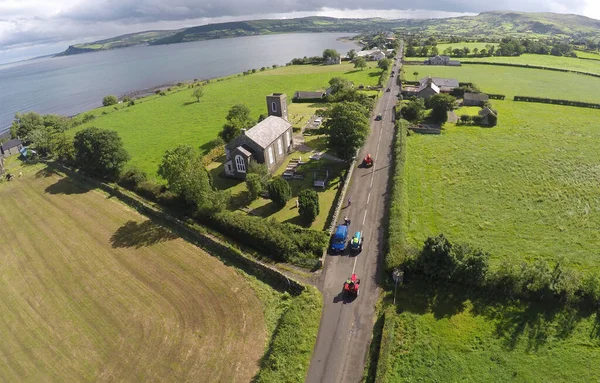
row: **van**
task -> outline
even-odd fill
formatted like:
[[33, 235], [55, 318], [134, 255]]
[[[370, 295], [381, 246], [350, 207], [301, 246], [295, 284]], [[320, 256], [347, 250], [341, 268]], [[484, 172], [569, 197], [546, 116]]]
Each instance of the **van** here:
[[343, 252], [346, 248], [348, 240], [348, 226], [344, 225], [339, 225], [337, 228], [335, 233], [332, 238], [331, 243], [331, 248], [332, 252]]
[[316, 118], [313, 122], [313, 124], [317, 126], [321, 124], [322, 123], [322, 119], [320, 118]]

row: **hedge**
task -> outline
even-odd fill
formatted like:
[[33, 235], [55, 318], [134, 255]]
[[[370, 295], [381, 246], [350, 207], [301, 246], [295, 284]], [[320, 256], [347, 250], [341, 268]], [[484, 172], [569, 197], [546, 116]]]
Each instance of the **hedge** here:
[[569, 106], [582, 107], [589, 108], [600, 109], [600, 104], [583, 102], [579, 101], [566, 100], [556, 99], [544, 98], [525, 96], [514, 96], [514, 101], [532, 102], [539, 103], [543, 103], [560, 105]]
[[386, 267], [390, 270], [404, 263], [406, 259], [406, 244], [405, 237], [406, 231], [404, 215], [408, 207], [408, 202], [404, 182], [404, 173], [406, 157], [406, 139], [408, 132], [409, 122], [400, 118], [396, 123], [396, 131], [392, 162], [393, 169], [392, 184], [390, 203], [390, 212], [388, 216], [388, 245], [386, 259]]
[[323, 304], [321, 294], [313, 287], [307, 287], [304, 292], [290, 301], [287, 309], [282, 315], [262, 364], [261, 369], [253, 381], [259, 383], [267, 383], [304, 382], [306, 378], [317, 336]]
[[571, 70], [558, 68], [539, 66], [526, 64], [506, 63], [486, 62], [480, 61], [475, 62], [462, 62], [462, 64], [490, 65], [499, 66], [504, 66], [525, 68], [546, 70], [553, 71], [568, 73], [572, 73], [596, 77], [600, 78], [600, 74], [578, 71]]
[[235, 213], [227, 212], [221, 212], [209, 218], [199, 218], [202, 222], [236, 241], [253, 249], [277, 262], [288, 262], [302, 266], [315, 267], [319, 261], [324, 248], [328, 245], [329, 237], [326, 232], [306, 229], [296, 225], [278, 222], [274, 219], [268, 219]]
[[504, 100], [505, 99], [505, 95], [499, 94], [494, 94], [486, 93], [486, 94], [489, 98], [490, 99]]

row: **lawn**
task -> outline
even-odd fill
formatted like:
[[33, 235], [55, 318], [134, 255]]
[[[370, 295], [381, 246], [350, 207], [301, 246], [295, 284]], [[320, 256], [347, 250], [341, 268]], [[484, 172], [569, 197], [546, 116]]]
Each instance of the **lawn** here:
[[460, 116], [465, 115], [473, 116], [477, 116], [482, 109], [481, 107], [473, 106], [463, 106], [453, 111], [460, 119]]
[[600, 53], [598, 52], [589, 52], [579, 51], [575, 51], [577, 55], [577, 57], [586, 59], [600, 60]]
[[[524, 55], [513, 57], [496, 57], [474, 58], [465, 58], [457, 59], [463, 62], [476, 62], [478, 61], [500, 63], [505, 63], [541, 66], [545, 67], [571, 70], [589, 73], [600, 74], [600, 62], [595, 61], [569, 57], [562, 57], [549, 55], [529, 54], [522, 54]], [[596, 59], [600, 60], [600, 55], [596, 55]]]
[[491, 253], [493, 266], [501, 259], [528, 260], [543, 258], [553, 261], [559, 256], [565, 255], [570, 265], [583, 271], [600, 272], [600, 261], [597, 256], [600, 237], [600, 150], [598, 152], [600, 111], [590, 109], [493, 100], [499, 112], [498, 127], [484, 128], [447, 125], [443, 135], [412, 135], [407, 138], [406, 183], [409, 210], [405, 213], [407, 241], [412, 247], [421, 247], [426, 237], [444, 233], [454, 242], [467, 242]]
[[491, 300], [488, 296], [466, 293], [455, 288], [446, 288], [435, 291], [428, 284], [411, 281], [409, 285], [398, 289], [397, 308], [390, 306], [386, 312], [383, 340], [387, 343], [383, 359], [379, 361], [378, 381], [383, 383], [412, 382], [595, 382], [600, 371], [600, 364], [596, 363], [600, 355], [600, 323], [596, 314], [562, 310], [539, 303], [520, 302], [515, 300], [500, 302]]
[[[457, 43], [445, 43], [437, 45], [439, 53], [442, 54], [448, 48], [457, 49], [461, 49], [465, 47], [469, 48], [472, 53], [475, 48], [479, 50], [486, 49], [489, 49], [485, 46], [498, 46], [498, 44], [485, 42], [461, 42]], [[456, 58], [456, 60], [462, 60], [462, 58]]]
[[[10, 182], [0, 184], [0, 200], [2, 259], [0, 330], [2, 334], [0, 375], [4, 381], [35, 382], [50, 381], [250, 381], [258, 370], [270, 333], [274, 330], [278, 316], [267, 310], [267, 306], [278, 306], [278, 294], [218, 260], [111, 198], [69, 178], [63, 178], [41, 165], [21, 166], [11, 157], [8, 165], [12, 171], [23, 169], [23, 175]], [[223, 368], [226, 359], [228, 368]]]
[[[381, 71], [372, 65], [364, 70], [354, 70], [351, 64], [320, 66], [288, 66], [244, 76], [234, 77], [224, 81], [213, 81], [204, 88], [204, 94], [199, 103], [191, 96], [192, 90], [184, 87], [178, 91], [168, 92], [166, 96], [152, 96], [137, 102], [133, 107], [118, 106], [116, 111], [113, 107], [99, 108], [91, 113], [99, 116], [95, 120], [83, 125], [79, 129], [89, 126], [96, 126], [100, 128], [117, 130], [132, 158], [129, 164], [145, 171], [152, 177], [157, 177], [156, 172], [163, 154], [166, 150], [179, 144], [186, 143], [203, 148], [216, 137], [225, 122], [225, 116], [232, 105], [239, 103], [246, 104], [251, 110], [254, 118], [266, 113], [265, 96], [273, 92], [285, 92], [288, 97], [288, 104], [292, 104], [293, 94], [299, 90], [313, 91], [326, 88], [330, 79], [336, 76], [342, 76], [358, 84], [375, 85]], [[290, 111], [293, 112], [296, 107], [292, 106]]]
[[419, 79], [426, 76], [455, 78], [461, 82], [473, 82], [485, 92], [489, 93], [504, 94], [510, 99], [515, 95], [541, 97], [600, 103], [600, 92], [591, 90], [600, 88], [600, 78], [576, 74], [525, 68], [482, 65], [465, 65], [458, 67], [436, 66], [424, 66], [406, 65], [403, 73], [410, 82], [414, 80], [413, 72], [419, 72]]

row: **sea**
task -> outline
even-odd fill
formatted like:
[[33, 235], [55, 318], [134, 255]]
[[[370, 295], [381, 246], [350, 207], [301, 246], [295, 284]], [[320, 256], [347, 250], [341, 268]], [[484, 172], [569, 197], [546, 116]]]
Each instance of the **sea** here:
[[241, 37], [157, 46], [140, 46], [60, 57], [47, 57], [14, 63], [0, 65], [0, 134], [8, 130], [16, 112], [34, 111], [43, 114], [56, 114], [71, 116], [101, 106], [102, 97], [109, 94], [122, 95], [157, 86], [196, 79], [206, 79], [225, 76], [265, 66], [284, 65], [297, 57], [321, 55], [324, 49], [332, 48], [343, 54], [352, 49], [358, 49], [357, 45], [343, 38], [353, 35], [338, 33], [296, 33], [286, 34]]

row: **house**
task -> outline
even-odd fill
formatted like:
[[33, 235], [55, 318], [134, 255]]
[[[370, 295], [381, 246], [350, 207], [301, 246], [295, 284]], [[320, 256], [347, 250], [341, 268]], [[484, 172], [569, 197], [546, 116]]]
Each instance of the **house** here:
[[323, 91], [318, 92], [300, 91], [296, 91], [294, 95], [293, 100], [295, 102], [300, 101], [315, 100], [319, 100], [323, 98], [327, 95], [326, 92], [321, 92]]
[[427, 84], [430, 79], [439, 89], [443, 93], [448, 93], [455, 89], [459, 87], [458, 80], [454, 79], [446, 78], [428, 77], [420, 80], [419, 83], [419, 88], [420, 88]]
[[329, 58], [328, 56], [325, 62], [325, 65], [332, 65], [341, 64], [341, 56], [333, 57], [330, 56]]
[[281, 93], [273, 93], [267, 97], [268, 117], [246, 131], [226, 145], [225, 149], [226, 157], [224, 168], [225, 175], [239, 179], [245, 179], [251, 160], [260, 163], [264, 163], [271, 172], [275, 170], [282, 163], [293, 148], [292, 125], [288, 120], [286, 95]]
[[19, 139], [13, 139], [1, 144], [0, 145], [0, 154], [4, 156], [4, 157], [8, 157], [17, 154], [19, 154], [19, 152], [23, 147], [23, 141]]
[[449, 56], [441, 55], [437, 55], [433, 57], [432, 57], [427, 60], [423, 61], [425, 65], [437, 65], [456, 66], [460, 66], [461, 64], [459, 61], [451, 60]]
[[487, 102], [489, 99], [488, 95], [481, 93], [471, 93], [465, 92], [463, 98], [463, 105], [466, 106], [484, 106], [485, 102]]
[[373, 61], [378, 61], [382, 59], [386, 58], [386, 53], [385, 53], [380, 50], [375, 50], [377, 51], [372, 52], [371, 56]]

